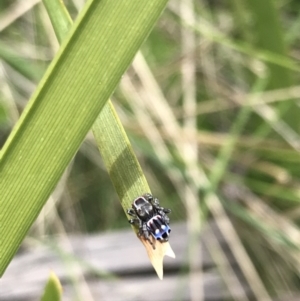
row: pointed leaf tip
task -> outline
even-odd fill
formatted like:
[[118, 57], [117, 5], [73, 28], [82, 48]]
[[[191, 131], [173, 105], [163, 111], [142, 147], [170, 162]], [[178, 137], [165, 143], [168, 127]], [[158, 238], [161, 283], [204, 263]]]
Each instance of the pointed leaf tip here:
[[168, 247], [165, 253], [165, 255], [171, 257], [172, 258], [176, 258], [175, 254], [172, 248], [171, 249], [171, 245], [168, 243], [167, 242], [167, 247]]
[[62, 290], [63, 290], [60, 282], [58, 278], [55, 273], [51, 271], [50, 274], [48, 281], [45, 287], [43, 295], [40, 300], [43, 301], [60, 301], [62, 297]]
[[168, 241], [163, 243], [156, 242], [155, 249], [153, 249], [152, 245], [147, 241], [141, 237], [139, 237], [139, 238], [145, 247], [149, 258], [151, 263], [161, 281], [163, 278], [163, 259], [165, 255], [169, 256], [170, 257], [175, 258], [175, 254], [172, 249]]

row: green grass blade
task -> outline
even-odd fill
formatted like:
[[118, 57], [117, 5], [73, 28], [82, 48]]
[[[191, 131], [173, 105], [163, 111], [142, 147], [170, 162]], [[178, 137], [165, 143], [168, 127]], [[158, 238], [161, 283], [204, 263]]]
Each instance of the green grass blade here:
[[[253, 31], [255, 34], [255, 38], [257, 47], [264, 50], [288, 58], [286, 46], [283, 36], [281, 25], [280, 17], [275, 1], [271, 0], [259, 1], [261, 0], [247, 0], [249, 8], [252, 14], [253, 21]], [[291, 86], [293, 83], [291, 70], [283, 66], [269, 62], [267, 65], [269, 73], [269, 80], [268, 89], [276, 89], [285, 88]], [[298, 129], [299, 111], [298, 106], [293, 102], [287, 102], [278, 103], [276, 107], [277, 111], [280, 116], [288, 116], [288, 124], [292, 126], [294, 129]], [[263, 137], [270, 132], [270, 125], [262, 125], [256, 134]]]
[[59, 280], [56, 275], [52, 272], [51, 273], [49, 279], [45, 287], [45, 288], [41, 301], [59, 301], [61, 300], [62, 292], [62, 288]]
[[[99, 115], [93, 127], [93, 131], [96, 141], [104, 162], [108, 170], [111, 179], [121, 201], [121, 205], [127, 215], [127, 209], [131, 207], [133, 199], [140, 195], [150, 191], [148, 184], [136, 157], [123, 127], [110, 100], [109, 100]], [[148, 254], [150, 260], [159, 278], [162, 279], [163, 275], [163, 257], [166, 255], [176, 257], [168, 243], [158, 245], [155, 253], [149, 244], [142, 240]], [[61, 37], [64, 37], [64, 28], [56, 24], [57, 30], [61, 30]], [[56, 13], [56, 9], [51, 8], [47, 10], [50, 15]], [[69, 22], [65, 14], [66, 10], [61, 10], [61, 17], [66, 17], [66, 22]], [[50, 17], [54, 23], [56, 18]], [[134, 231], [138, 231], [136, 227], [133, 227]], [[46, 2], [51, 0], [43, 0]]]
[[93, 127], [93, 131], [99, 149], [109, 173], [111, 179], [121, 200], [122, 205], [125, 210], [131, 207], [132, 201], [133, 199], [142, 194], [150, 191], [149, 187], [139, 164], [124, 130], [111, 103], [105, 106], [101, 113], [98, 117]]
[[[98, 117], [93, 127], [93, 133], [104, 162], [109, 172], [110, 177], [120, 198], [124, 211], [130, 207], [133, 199], [139, 195], [150, 191], [149, 187], [124, 129], [110, 100], [108, 101]], [[43, 0], [58, 38], [63, 39], [67, 32], [67, 27], [70, 29], [72, 25], [72, 21], [64, 5], [58, 0]], [[60, 20], [56, 19], [56, 14], [60, 15]]]
[[[279, 16], [278, 12], [275, 7], [275, 1], [271, 0], [259, 1], [261, 0], [248, 0], [248, 5], [251, 12], [254, 20], [254, 27], [255, 37], [257, 41], [257, 46], [261, 49], [263, 49], [279, 55], [286, 56], [287, 54], [282, 32], [280, 25]], [[286, 87], [292, 84], [290, 70], [282, 66], [276, 64], [268, 63], [268, 66], [270, 70], [269, 89], [276, 89]]]
[[21, 74], [25, 77], [33, 81], [38, 82], [41, 78], [45, 71], [45, 68], [42, 67], [37, 64], [30, 63], [27, 59], [23, 58], [22, 58], [11, 49], [8, 47], [0, 43], [0, 58], [4, 61], [10, 66]]
[[143, 41], [153, 26], [166, 4], [166, 0], [155, 0], [150, 2], [146, 0], [131, 0], [116, 2], [108, 0], [94, 1], [87, 2], [84, 10], [78, 19], [69, 36], [43, 78], [36, 92], [30, 101], [15, 129], [8, 139], [1, 153], [0, 170], [0, 179], [1, 199], [0, 203], [1, 221], [1, 238], [3, 242], [0, 252], [0, 274], [2, 274], [19, 246], [27, 231], [33, 222], [92, 125]]
[[43, 0], [43, 2], [45, 6], [51, 21], [53, 27], [57, 38], [60, 44], [61, 43], [62, 43], [66, 36], [72, 26], [72, 20], [67, 10], [62, 1], [58, 0], [53, 0], [51, 1], [47, 0]]

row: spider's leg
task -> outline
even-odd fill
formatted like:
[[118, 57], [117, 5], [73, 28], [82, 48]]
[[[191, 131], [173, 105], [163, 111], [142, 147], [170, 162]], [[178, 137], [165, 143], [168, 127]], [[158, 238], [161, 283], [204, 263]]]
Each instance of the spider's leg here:
[[138, 235], [141, 236], [143, 235], [143, 223], [141, 219], [137, 219], [139, 226], [139, 230]]
[[141, 228], [140, 229], [141, 234], [144, 238], [146, 240], [151, 244], [153, 249], [155, 249], [155, 243], [154, 245], [150, 238], [151, 235], [150, 235], [146, 225], [146, 223], [143, 223]]
[[139, 224], [140, 222], [141, 221], [137, 218], [133, 218], [135, 219], [131, 219], [127, 221], [131, 224]]
[[171, 212], [171, 209], [163, 208], [162, 207], [163, 212], [167, 214]]
[[164, 210], [164, 208], [159, 205], [159, 200], [156, 198], [151, 198], [153, 199], [148, 201], [152, 204], [152, 205], [157, 211]]
[[163, 210], [158, 210], [158, 213], [163, 219], [168, 225], [170, 221], [170, 219], [169, 218]]
[[135, 217], [136, 217], [136, 214], [134, 210], [132, 209], [127, 209], [127, 214], [132, 216]]
[[170, 220], [168, 216], [166, 215], [163, 216], [165, 222], [167, 223], [165, 224], [169, 224], [170, 222]]
[[160, 204], [158, 198], [152, 198], [150, 202], [153, 203], [151, 204], [157, 208], [161, 207], [158, 205]]
[[[168, 219], [168, 217], [164, 210], [158, 210], [158, 213], [164, 218]], [[170, 210], [170, 212], [171, 212], [171, 211]]]
[[147, 201], [152, 202], [153, 198], [153, 196], [149, 193], [147, 193], [143, 195], [144, 199], [145, 197]]

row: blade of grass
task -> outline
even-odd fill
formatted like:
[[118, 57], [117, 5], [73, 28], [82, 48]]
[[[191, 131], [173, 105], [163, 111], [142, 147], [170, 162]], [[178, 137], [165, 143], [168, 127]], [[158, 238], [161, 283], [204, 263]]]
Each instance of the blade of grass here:
[[2, 242], [0, 252], [0, 275], [2, 274], [19, 246], [27, 231], [33, 222], [90, 128], [117, 84], [138, 49], [166, 5], [166, 1], [156, 0], [150, 2], [146, 0], [129, 0], [116, 3], [108, 0], [95, 1], [87, 1], [87, 3], [66, 41], [46, 73], [39, 86], [1, 152], [0, 171], [0, 178], [1, 200], [0, 206], [1, 218], [1, 235]]
[[[259, 1], [261, 0], [247, 0], [249, 9], [252, 15], [253, 21], [253, 32], [255, 33], [256, 45], [261, 49], [280, 55], [287, 57], [287, 51], [280, 23], [280, 17], [275, 5], [275, 1], [271, 0]], [[289, 87], [293, 84], [291, 71], [283, 66], [280, 66], [271, 62], [270, 61], [267, 65], [269, 72], [269, 80], [268, 89], [276, 89]], [[277, 113], [282, 116], [288, 116], [288, 122], [294, 129], [298, 129], [299, 109], [297, 105], [293, 102], [285, 102], [277, 104]], [[258, 135], [265, 136], [269, 133], [271, 129], [269, 125], [264, 124], [258, 128]]]
[[49, 279], [45, 287], [45, 288], [41, 301], [59, 301], [61, 300], [62, 292], [62, 288], [59, 280], [56, 275], [52, 272], [51, 271]]
[[[108, 100], [93, 126], [93, 132], [99, 149], [114, 186], [119, 196], [125, 213], [127, 214], [127, 209], [131, 207], [132, 201], [138, 196], [150, 191], [150, 189], [122, 125], [113, 106], [112, 102]], [[62, 42], [68, 31], [72, 26], [72, 22], [63, 4], [59, 1], [47, 0], [43, 0], [52, 22], [59, 41]], [[161, 279], [163, 275], [162, 264], [162, 259], [169, 247], [163, 248], [160, 254], [158, 246], [154, 256], [152, 247], [147, 248], [147, 243], [145, 246], [151, 262]], [[56, 15], [59, 10], [59, 19]], [[136, 232], [138, 230], [134, 228]]]
[[[255, 37], [259, 48], [279, 55], [286, 56], [286, 50], [282, 32], [279, 19], [278, 11], [275, 7], [275, 2], [272, 0], [267, 0], [263, 1], [257, 0], [247, 0], [249, 9], [252, 14], [253, 20]], [[291, 82], [291, 77], [290, 70], [282, 66], [272, 63], [267, 63], [270, 70], [269, 75], [269, 89], [275, 89], [282, 88], [290, 86]]]
[[43, 0], [43, 3], [45, 6], [51, 21], [54, 30], [59, 43], [61, 44], [66, 37], [68, 32], [70, 31], [73, 24], [73, 22], [67, 10], [62, 1], [56, 0], [51, 1], [47, 0]]
[[13, 68], [25, 77], [33, 81], [38, 82], [41, 78], [45, 71], [45, 69], [37, 64], [30, 63], [27, 59], [23, 58], [22, 58], [11, 49], [8, 47], [0, 43], [0, 58], [10, 66]]
[[121, 202], [125, 212], [131, 206], [133, 199], [142, 194], [150, 191], [150, 189], [139, 164], [128, 139], [124, 129], [117, 115], [111, 102], [109, 102], [103, 109], [93, 126], [93, 132], [99, 149], [111, 179], [121, 200]]

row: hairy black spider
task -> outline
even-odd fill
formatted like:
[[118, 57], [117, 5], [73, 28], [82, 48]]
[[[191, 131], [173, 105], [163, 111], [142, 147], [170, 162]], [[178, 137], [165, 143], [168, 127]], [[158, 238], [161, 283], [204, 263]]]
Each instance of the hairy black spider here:
[[[133, 200], [132, 208], [128, 209], [127, 213], [134, 218], [129, 220], [129, 223], [133, 224], [138, 225], [139, 229], [138, 235], [143, 237], [146, 240], [152, 245], [153, 249], [155, 249], [155, 241], [165, 242], [168, 241], [171, 230], [169, 223], [170, 221], [167, 215], [172, 210], [161, 207], [157, 198], [154, 198], [151, 194], [147, 193]], [[152, 235], [154, 239], [154, 244], [150, 237]]]

